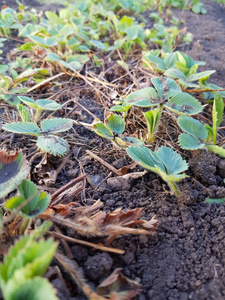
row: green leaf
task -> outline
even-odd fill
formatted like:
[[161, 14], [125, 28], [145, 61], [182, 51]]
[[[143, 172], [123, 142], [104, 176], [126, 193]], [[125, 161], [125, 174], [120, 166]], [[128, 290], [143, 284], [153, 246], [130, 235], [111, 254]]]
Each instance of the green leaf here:
[[89, 61], [90, 59], [87, 55], [77, 54], [73, 55], [69, 55], [66, 57], [66, 61], [69, 63], [70, 63], [75, 61], [81, 63], [79, 64], [83, 64]]
[[160, 58], [154, 55], [149, 54], [144, 57], [144, 62], [147, 59], [148, 60], [155, 65], [157, 70], [164, 71], [166, 70], [166, 66], [163, 60]]
[[206, 139], [208, 135], [208, 132], [204, 125], [199, 121], [193, 118], [186, 116], [180, 116], [178, 119], [178, 123], [182, 130], [196, 138], [196, 139], [201, 140], [204, 142]]
[[114, 134], [113, 133], [106, 125], [101, 122], [98, 122], [93, 124], [93, 129], [95, 133], [104, 138], [112, 139], [114, 138]]
[[62, 106], [55, 101], [53, 100], [40, 99], [36, 101], [37, 104], [40, 110], [40, 108], [43, 110], [50, 110], [54, 111], [62, 108]]
[[0, 265], [0, 270], [1, 278], [0, 282], [3, 295], [4, 299], [19, 299], [16, 296], [12, 298], [10, 295], [18, 288], [29, 280], [37, 276], [43, 276], [47, 269], [53, 257], [57, 247], [57, 243], [50, 239], [46, 240], [47, 241], [41, 240], [38, 242], [34, 241], [31, 236], [25, 236], [14, 245], [10, 250], [8, 254], [4, 259], [4, 263]]
[[151, 81], [154, 86], [154, 88], [155, 88], [157, 92], [159, 97], [161, 98], [163, 97], [164, 87], [162, 80], [162, 78], [156, 77], [154, 78], [152, 78]]
[[40, 71], [44, 70], [41, 68], [37, 68], [35, 69], [28, 69], [23, 72], [17, 76], [16, 81], [18, 83], [23, 81], [29, 78], [30, 77], [31, 77]]
[[158, 167], [163, 171], [165, 172], [165, 169], [163, 164], [161, 163], [159, 158], [158, 155], [146, 147], [141, 145], [139, 146], [130, 146], [127, 150], [128, 155], [135, 161], [143, 167], [150, 170], [154, 172], [157, 172], [157, 167]]
[[143, 145], [144, 143], [143, 141], [137, 138], [133, 137], [116, 137], [115, 139], [117, 147], [119, 145], [120, 147], [125, 148], [130, 146], [134, 146]]
[[22, 28], [19, 32], [19, 36], [26, 37], [29, 35], [34, 34], [36, 34], [38, 31], [35, 25], [34, 24], [30, 24], [30, 23], [28, 24]]
[[225, 200], [225, 198], [217, 198], [219, 199], [215, 198], [214, 199], [212, 198], [207, 198], [206, 197], [205, 202], [212, 204], [214, 203], [218, 204], [222, 204]]
[[218, 154], [219, 156], [224, 157], [225, 157], [225, 149], [216, 145], [212, 145], [208, 144], [206, 146], [208, 151], [212, 153]]
[[186, 77], [184, 73], [177, 69], [171, 68], [173, 69], [169, 69], [165, 71], [164, 75], [166, 75], [166, 76], [178, 79], [182, 79], [186, 81]]
[[208, 78], [211, 74], [215, 73], [215, 70], [208, 70], [206, 71], [190, 75], [187, 79], [189, 82], [201, 80], [200, 79], [207, 77]]
[[162, 179], [168, 183], [172, 183], [178, 181], [188, 176], [180, 172], [183, 172], [188, 169], [188, 164], [181, 157], [177, 152], [172, 149], [165, 146], [162, 146], [156, 153], [144, 146], [132, 146], [127, 149], [128, 155], [139, 164], [143, 167], [148, 169], [158, 174]]
[[177, 54], [176, 52], [174, 52], [167, 54], [168, 55], [164, 58], [164, 62], [167, 68], [168, 69], [174, 67], [175, 64], [177, 60], [178, 59]]
[[148, 107], [155, 106], [159, 104], [159, 98], [154, 88], [150, 87], [146, 88], [144, 88], [140, 90], [134, 92], [128, 95], [125, 99], [126, 103], [129, 104], [130, 104], [143, 107]]
[[19, 100], [20, 100], [27, 105], [32, 108], [36, 110], [39, 108], [36, 102], [31, 98], [24, 96], [18, 96]]
[[116, 105], [110, 108], [110, 111], [121, 112], [125, 112], [125, 113], [129, 110], [132, 105], [126, 105], [126, 103], [121, 104], [123, 105]]
[[169, 78], [167, 78], [166, 81], [164, 88], [164, 94], [165, 92], [164, 99], [167, 100], [172, 97], [178, 94], [182, 93], [182, 91], [180, 87], [173, 79]]
[[206, 140], [207, 144], [209, 141], [211, 143], [213, 140], [213, 130], [211, 126], [207, 124], [204, 125], [208, 132], [208, 135]]
[[69, 145], [68, 144], [64, 139], [54, 135], [48, 135], [46, 136], [40, 136], [37, 140], [37, 146], [38, 146], [40, 150], [51, 154], [55, 156], [62, 156], [68, 153], [69, 149]]
[[125, 128], [125, 123], [124, 119], [120, 116], [115, 114], [111, 114], [107, 119], [105, 122], [106, 126], [108, 126], [111, 131], [116, 135], [120, 135], [124, 132]]
[[24, 96], [18, 96], [19, 99], [30, 107], [36, 110], [56, 110], [61, 108], [62, 106], [55, 101], [54, 100], [40, 99], [36, 101], [31, 98]]
[[181, 148], [185, 149], [190, 150], [204, 149], [205, 147], [205, 143], [202, 143], [201, 141], [194, 137], [188, 134], [184, 133], [181, 133], [179, 137], [179, 143], [181, 147]]
[[46, 57], [46, 61], [54, 61], [52, 62], [57, 61], [61, 61], [61, 58], [55, 53], [48, 53]]
[[24, 105], [20, 104], [18, 104], [17, 107], [21, 118], [23, 122], [30, 122], [31, 118], [31, 116], [29, 110]]
[[221, 94], [217, 93], [214, 99], [213, 104], [212, 116], [213, 122], [213, 141], [214, 145], [216, 144], [216, 140], [218, 128], [221, 123], [223, 120], [224, 105], [223, 98]]
[[4, 207], [9, 210], [12, 211], [18, 207], [23, 206], [20, 210], [26, 215], [30, 214], [29, 213], [29, 210], [28, 205], [23, 205], [26, 201], [26, 199], [20, 196], [15, 196], [15, 197], [8, 199], [5, 204]]
[[[44, 211], [47, 208], [50, 201], [50, 198], [48, 194], [44, 192], [39, 193], [35, 184], [29, 180], [25, 179], [24, 179], [20, 185], [18, 186], [18, 190], [21, 196], [17, 196], [10, 199], [5, 203], [5, 208], [12, 210], [17, 209], [20, 205], [25, 204], [20, 210], [26, 217], [34, 217], [38, 215]], [[26, 205], [25, 202], [29, 202]]]
[[0, 152], [0, 198], [4, 197], [9, 193], [14, 190], [27, 175], [28, 173], [28, 169], [26, 161], [23, 155], [20, 153], [17, 154], [16, 157], [11, 159], [11, 162], [7, 162], [8, 160], [8, 156], [3, 149]]
[[64, 24], [64, 20], [58, 17], [59, 16], [55, 13], [50, 11], [46, 11], [45, 14], [46, 16], [53, 24], [62, 25]]
[[7, 300], [22, 300], [26, 299], [39, 300], [43, 300], [46, 296], [47, 294], [48, 300], [57, 300], [58, 298], [56, 295], [57, 292], [53, 287], [48, 281], [46, 278], [36, 277], [35, 278], [28, 280], [21, 284], [10, 285], [10, 288], [13, 288], [9, 293]]
[[54, 37], [50, 37], [42, 38], [38, 36], [33, 35], [29, 35], [29, 39], [30, 39], [35, 42], [41, 45], [41, 46], [48, 47], [46, 48], [56, 46], [58, 43], [57, 39]]
[[156, 109], [152, 110], [151, 110], [144, 113], [143, 114], [147, 122], [148, 136], [148, 138], [157, 130], [159, 122], [161, 116], [161, 112]]
[[106, 48], [105, 44], [100, 41], [96, 40], [90, 40], [90, 44], [91, 44], [95, 47], [100, 49], [105, 50]]
[[198, 113], [202, 111], [202, 106], [199, 101], [187, 93], [179, 93], [170, 99], [165, 105], [167, 108], [177, 113], [182, 114], [193, 115]]
[[140, 27], [140, 25], [132, 25], [128, 27], [125, 31], [128, 36], [131, 40], [134, 40], [138, 38], [139, 31]]
[[50, 119], [46, 119], [42, 121], [41, 122], [41, 128], [44, 134], [45, 133], [54, 133], [63, 132], [71, 129], [73, 125], [73, 124], [72, 120], [64, 118], [54, 118]]
[[10, 123], [3, 125], [2, 129], [15, 133], [30, 135], [38, 136], [42, 133], [41, 132], [39, 128], [35, 123], [29, 122], [17, 122], [13, 123]]
[[158, 155], [160, 160], [164, 165], [168, 175], [180, 176], [179, 173], [181, 173], [187, 170], [188, 169], [188, 165], [185, 160], [183, 160], [181, 156], [175, 151], [171, 148], [165, 146], [161, 146], [157, 152]]
[[67, 24], [68, 25], [64, 25], [59, 32], [59, 37], [60, 35], [62, 41], [62, 39], [64, 40], [69, 36], [72, 34], [75, 34], [76, 32], [75, 28], [71, 25]]

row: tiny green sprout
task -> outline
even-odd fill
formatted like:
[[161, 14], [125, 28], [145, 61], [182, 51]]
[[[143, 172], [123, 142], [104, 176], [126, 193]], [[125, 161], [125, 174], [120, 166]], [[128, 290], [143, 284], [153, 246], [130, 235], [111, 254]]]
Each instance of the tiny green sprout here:
[[218, 129], [220, 125], [223, 120], [224, 106], [223, 98], [221, 94], [216, 94], [216, 95], [213, 102], [212, 118], [213, 120], [213, 144], [216, 145], [216, 140]]
[[13, 197], [7, 200], [5, 204], [5, 208], [11, 211], [19, 209], [18, 213], [19, 213], [24, 217], [28, 218], [32, 218], [37, 216], [45, 210], [48, 206], [50, 201], [50, 197], [47, 193], [43, 192], [38, 192], [38, 190], [35, 184], [29, 180], [28, 179], [24, 179], [21, 184], [17, 187], [18, 192], [18, 196]]
[[120, 135], [124, 132], [125, 128], [125, 122], [124, 118], [116, 114], [111, 114], [105, 121], [103, 124], [100, 120], [95, 121], [92, 125], [92, 128], [95, 133], [104, 138], [111, 140], [115, 146], [120, 147], [127, 147], [131, 145], [132, 144], [142, 144], [144, 143], [140, 140], [136, 138], [132, 137], [121, 137]]
[[154, 139], [154, 134], [158, 127], [159, 121], [160, 121], [161, 113], [158, 109], [153, 109], [155, 110], [151, 110], [144, 113], [143, 114], [146, 120], [147, 124], [147, 131], [148, 129], [147, 138], [146, 136], [148, 145], [151, 141], [155, 140]]
[[53, 100], [40, 99], [35, 101], [31, 98], [24, 96], [18, 96], [19, 100], [20, 100], [31, 108], [35, 110], [36, 112], [34, 119], [34, 122], [37, 123], [39, 117], [41, 112], [44, 110], [49, 110], [54, 111], [60, 109], [62, 106], [55, 101]]
[[31, 120], [31, 115], [29, 109], [25, 106], [19, 103], [17, 106], [20, 116], [23, 122], [30, 122]]
[[199, 101], [187, 93], [183, 93], [182, 91], [175, 81], [172, 79], [164, 77], [157, 77], [151, 79], [152, 83], [154, 87], [148, 87], [134, 92], [128, 95], [124, 100], [127, 105], [133, 105], [143, 107], [154, 107], [158, 106], [160, 111], [164, 107], [178, 114], [189, 114], [191, 115], [196, 114], [202, 111], [202, 106]]
[[111, 107], [110, 111], [117, 112], [121, 112], [123, 116], [124, 120], [125, 119], [129, 110], [132, 106], [133, 105], [129, 105], [125, 102], [118, 101], [120, 102], [117, 104], [112, 107]]
[[10, 123], [3, 125], [3, 129], [11, 132], [20, 134], [37, 136], [38, 138], [36, 143], [40, 150], [44, 152], [49, 153], [55, 156], [63, 156], [68, 152], [69, 148], [68, 143], [64, 139], [60, 137], [55, 135], [56, 133], [63, 132], [68, 130], [72, 128], [73, 123], [70, 119], [62, 118], [54, 118], [50, 119], [41, 120], [40, 124], [41, 130], [36, 123], [28, 122], [20, 122]]
[[180, 134], [179, 139], [180, 146], [184, 149], [191, 150], [204, 149], [210, 152], [215, 153], [222, 157], [225, 157], [225, 149], [216, 145], [211, 144], [206, 142], [208, 135], [208, 131], [206, 127], [199, 121], [193, 118], [186, 116], [180, 116], [178, 119], [178, 123], [181, 128], [185, 133]]
[[140, 145], [141, 146], [131, 146], [127, 148], [127, 152], [130, 157], [140, 165], [145, 168], [153, 172], [158, 174], [168, 185], [173, 192], [177, 195], [179, 194], [179, 190], [175, 183], [187, 177], [187, 174], [182, 173], [188, 169], [188, 163], [184, 160], [182, 158], [178, 153], [171, 148], [164, 146], [160, 147], [157, 152], [153, 152], [153, 151], [144, 146]]
[[5, 300], [24, 299], [42, 300], [48, 295], [48, 300], [57, 300], [56, 291], [46, 278], [42, 278], [46, 271], [56, 251], [58, 244], [51, 239], [46, 240], [40, 239], [37, 241], [33, 235], [23, 237], [15, 243], [15, 245], [10, 248], [8, 253], [4, 258], [4, 262], [0, 264], [0, 284], [2, 295]]

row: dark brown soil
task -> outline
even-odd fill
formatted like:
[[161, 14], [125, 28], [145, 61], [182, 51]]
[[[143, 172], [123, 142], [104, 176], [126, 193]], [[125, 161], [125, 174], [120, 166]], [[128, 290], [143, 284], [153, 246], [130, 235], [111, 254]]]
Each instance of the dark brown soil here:
[[[85, 128], [75, 126], [77, 141], [78, 145], [72, 148], [73, 155], [69, 164], [60, 174], [56, 186], [60, 187], [74, 177], [79, 167], [77, 159], [81, 162], [83, 169], [96, 188], [87, 185], [85, 202], [90, 203], [99, 198], [105, 205], [105, 210], [111, 211], [119, 207], [126, 209], [143, 207], [143, 218], [147, 220], [156, 215], [159, 221], [159, 227], [155, 236], [125, 236], [118, 238], [113, 242], [112, 246], [126, 251], [124, 255], [119, 255], [97, 251], [78, 245], [70, 245], [75, 260], [91, 286], [95, 286], [108, 276], [117, 267], [123, 267], [123, 274], [140, 282], [142, 287], [141, 292], [137, 299], [142, 300], [152, 299], [157, 300], [186, 300], [190, 299], [199, 300], [220, 300], [225, 299], [225, 221], [225, 205], [211, 204], [204, 202], [206, 197], [225, 197], [225, 161], [212, 154], [201, 151], [189, 154], [189, 178], [180, 184], [181, 192], [178, 198], [171, 196], [165, 183], [156, 175], [148, 172], [144, 177], [133, 182], [114, 185], [105, 179], [109, 174], [109, 170], [85, 155], [84, 149], [92, 149], [97, 146], [102, 158], [119, 168], [130, 162], [125, 153], [116, 151], [110, 156], [108, 154], [112, 144], [104, 140], [99, 139]], [[206, 61], [206, 69], [215, 69], [217, 72], [212, 81], [221, 86], [225, 86], [225, 57], [224, 53], [225, 37], [225, 11], [217, 4], [211, 1], [205, 1], [206, 15], [198, 15], [185, 11], [182, 17], [187, 20], [188, 31], [193, 32], [194, 40], [190, 46], [183, 46], [183, 50], [197, 60]], [[58, 290], [58, 295], [62, 300], [77, 299], [81, 300], [85, 298], [72, 284], [70, 279], [63, 273], [66, 279], [66, 283], [56, 277], [52, 282]], [[85, 98], [80, 102], [86, 106], [95, 114], [99, 116], [103, 113], [101, 109], [95, 102]], [[79, 142], [84, 145], [79, 147]]]
[[185, 27], [187, 24], [187, 31], [192, 32], [194, 37], [194, 41], [190, 46], [186, 45], [187, 46], [182, 47], [182, 51], [189, 55], [196, 60], [200, 60], [206, 62], [206, 65], [201, 69], [211, 69], [216, 70], [216, 73], [211, 76], [212, 82], [218, 85], [223, 87], [225, 84], [225, 67], [224, 69], [225, 62], [225, 58], [223, 46], [225, 43], [225, 8], [216, 3], [211, 0], [202, 1], [207, 12], [205, 15], [200, 15], [194, 14], [190, 11], [186, 11], [182, 17], [186, 22]]

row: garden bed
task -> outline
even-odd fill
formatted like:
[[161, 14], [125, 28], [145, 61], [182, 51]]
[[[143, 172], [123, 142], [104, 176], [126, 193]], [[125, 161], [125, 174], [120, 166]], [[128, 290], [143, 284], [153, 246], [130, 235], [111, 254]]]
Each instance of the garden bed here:
[[[154, 235], [124, 235], [115, 239], [110, 246], [116, 248], [125, 250], [125, 254], [121, 255], [92, 249], [81, 245], [70, 243], [68, 252], [79, 266], [80, 271], [85, 277], [90, 286], [96, 286], [117, 268], [122, 268], [122, 273], [131, 279], [135, 280], [141, 284], [141, 290], [136, 299], [143, 300], [152, 299], [156, 300], [163, 299], [177, 300], [196, 299], [225, 299], [225, 255], [224, 251], [225, 243], [225, 204], [211, 204], [204, 202], [205, 198], [225, 198], [225, 160], [202, 149], [195, 152], [181, 151], [182, 155], [189, 162], [188, 178], [179, 183], [181, 192], [178, 197], [171, 194], [165, 182], [158, 175], [148, 171], [144, 176], [137, 179], [121, 180], [116, 180], [116, 175], [104, 163], [93, 158], [87, 149], [118, 170], [133, 163], [127, 155], [126, 151], [114, 148], [110, 141], [101, 138], [83, 126], [73, 125], [74, 129], [64, 136], [70, 144], [71, 152], [63, 168], [58, 175], [55, 183], [46, 187], [46, 191], [53, 192], [81, 174], [86, 174], [85, 189], [74, 199], [81, 205], [91, 205], [100, 198], [104, 205], [103, 211], [110, 212], [120, 207], [126, 210], [134, 209], [138, 207], [142, 207], [142, 219], [149, 220], [155, 215], [158, 220], [158, 229]], [[225, 57], [224, 53], [225, 37], [225, 10], [217, 3], [207, 0], [204, 4], [207, 11], [206, 15], [197, 15], [189, 11], [175, 11], [176, 16], [180, 16], [186, 21], [187, 31], [193, 32], [193, 42], [189, 45], [181, 44], [178, 49], [189, 55], [194, 59], [205, 61], [206, 65], [200, 70], [209, 69], [215, 69], [216, 73], [212, 77], [212, 82], [224, 88], [225, 84]], [[73, 118], [81, 122], [91, 123], [94, 119], [83, 107], [103, 121], [104, 110], [113, 104], [99, 101], [99, 95], [88, 85], [76, 78], [56, 91], [57, 99], [62, 103], [75, 97], [82, 106], [72, 102], [61, 112], [57, 112], [56, 116]], [[51, 277], [51, 283], [57, 288], [59, 299], [87, 299], [75, 285], [70, 277], [63, 271], [63, 279], [55, 275]], [[175, 145], [180, 132], [175, 125], [172, 116], [165, 114], [157, 134], [159, 145]], [[49, 172], [55, 171], [58, 166], [58, 159], [50, 159], [51, 165], [45, 170], [36, 170], [35, 166], [41, 161], [39, 156], [32, 161], [31, 168], [33, 172], [31, 178], [40, 186], [45, 186], [49, 179]], [[26, 137], [22, 138], [16, 135], [8, 147], [24, 149], [28, 157], [32, 157], [32, 142]], [[28, 95], [39, 99], [46, 93], [52, 93], [52, 87], [45, 86], [45, 89], [39, 89]], [[16, 46], [17, 42], [13, 40], [6, 43], [2, 56], [5, 64], [7, 53]], [[112, 72], [107, 75], [107, 80], [112, 82], [117, 76], [125, 74], [120, 68], [112, 68]], [[73, 237], [80, 237], [69, 230], [60, 227], [63, 233]], [[92, 238], [86, 240], [96, 243], [104, 243], [103, 239]], [[55, 259], [51, 265], [52, 269], [58, 263]], [[140, 172], [144, 170], [140, 167], [136, 167], [135, 171]], [[225, 130], [220, 130], [221, 137], [225, 136]], [[9, 1], [8, 5], [15, 6], [14, 1]], [[60, 244], [61, 251], [65, 254], [63, 245]], [[132, 168], [128, 168], [128, 172], [133, 172]]]

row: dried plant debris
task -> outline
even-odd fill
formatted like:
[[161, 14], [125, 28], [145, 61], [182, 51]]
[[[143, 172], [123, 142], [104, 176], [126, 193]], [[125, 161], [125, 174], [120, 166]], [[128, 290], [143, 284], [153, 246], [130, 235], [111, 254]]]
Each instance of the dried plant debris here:
[[[85, 206], [74, 208], [74, 216], [70, 218], [64, 218], [59, 216], [55, 214], [53, 210], [50, 210], [46, 213], [41, 214], [42, 218], [51, 220], [57, 224], [71, 228], [79, 234], [83, 236], [94, 236], [103, 237], [108, 236], [106, 243], [109, 244], [114, 240], [116, 236], [123, 234], [155, 234], [158, 222], [154, 215], [151, 220], [148, 221], [141, 219], [142, 208], [137, 208], [126, 212], [121, 209], [123, 208], [118, 208], [112, 212], [108, 213], [101, 210], [99, 210], [103, 205], [102, 201], [98, 201], [91, 206]], [[54, 206], [50, 207], [54, 209]]]
[[109, 299], [114, 300], [128, 300], [132, 299], [139, 294], [140, 290], [140, 284], [134, 280], [130, 280], [121, 273], [122, 269], [120, 268], [115, 269], [112, 274], [101, 283], [97, 288], [96, 292], [91, 289], [87, 283], [85, 279], [80, 273], [78, 265], [73, 261], [62, 255], [56, 252], [55, 256], [58, 261], [65, 271], [69, 273], [71, 277], [88, 298], [92, 300], [105, 300]]

